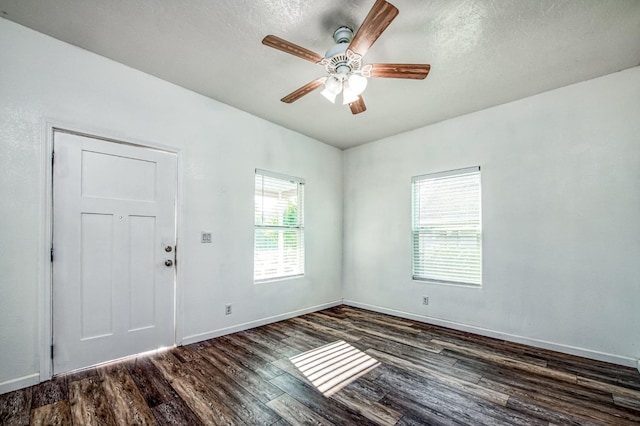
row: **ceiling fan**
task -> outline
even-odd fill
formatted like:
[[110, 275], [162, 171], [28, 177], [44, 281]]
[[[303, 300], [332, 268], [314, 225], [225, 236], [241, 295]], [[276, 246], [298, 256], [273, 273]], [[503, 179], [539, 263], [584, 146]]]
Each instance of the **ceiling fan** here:
[[430, 64], [399, 64], [389, 63], [363, 64], [362, 58], [399, 13], [396, 7], [384, 0], [377, 0], [355, 34], [351, 29], [343, 26], [335, 30], [333, 37], [336, 44], [329, 49], [324, 56], [273, 35], [268, 35], [262, 40], [263, 44], [325, 67], [327, 75], [310, 82], [282, 98], [282, 102], [291, 103], [323, 86], [321, 94], [334, 103], [339, 93], [343, 94], [343, 104], [348, 104], [353, 115], [366, 111], [366, 106], [361, 95], [365, 89], [368, 77], [381, 78], [423, 79], [429, 74]]

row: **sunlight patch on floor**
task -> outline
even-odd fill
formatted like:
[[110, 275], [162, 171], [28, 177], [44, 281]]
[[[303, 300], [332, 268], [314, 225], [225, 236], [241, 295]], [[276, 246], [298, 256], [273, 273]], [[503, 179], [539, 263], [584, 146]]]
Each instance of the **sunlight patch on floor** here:
[[343, 341], [337, 341], [290, 358], [295, 367], [327, 398], [359, 377], [376, 368], [380, 362]]

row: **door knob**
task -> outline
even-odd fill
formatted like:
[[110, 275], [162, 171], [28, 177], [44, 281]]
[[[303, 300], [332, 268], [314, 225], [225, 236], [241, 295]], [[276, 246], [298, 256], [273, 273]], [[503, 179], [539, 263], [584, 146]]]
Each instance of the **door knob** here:
[[169, 259], [168, 258], [165, 262], [165, 264], [167, 267], [171, 267], [173, 265], [173, 261]]
[[167, 252], [171, 252], [172, 250], [172, 246], [169, 245], [165, 247], [165, 251]]

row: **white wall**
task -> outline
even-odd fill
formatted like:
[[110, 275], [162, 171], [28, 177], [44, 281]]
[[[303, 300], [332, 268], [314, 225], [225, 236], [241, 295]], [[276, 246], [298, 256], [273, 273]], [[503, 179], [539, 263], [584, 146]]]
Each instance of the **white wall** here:
[[[634, 366], [640, 355], [640, 68], [635, 68], [429, 126], [345, 151], [344, 163], [345, 195], [343, 289], [345, 303], [486, 334]], [[411, 280], [411, 239], [410, 188], [411, 176], [478, 165], [482, 168], [483, 287], [474, 288], [419, 282]], [[422, 306], [422, 294], [430, 296], [430, 306]]]
[[[44, 340], [39, 336], [47, 301], [41, 299], [48, 262], [44, 256], [46, 197], [46, 147], [45, 124], [47, 119], [92, 133], [132, 141], [144, 141], [179, 149], [181, 190], [179, 238], [178, 342], [199, 340], [287, 315], [341, 301], [342, 224], [342, 153], [337, 149], [150, 76], [0, 18], [0, 212], [1, 222], [0, 267], [0, 393], [38, 381]], [[252, 284], [254, 199], [253, 192], [255, 167], [301, 177], [306, 180], [306, 276], [300, 279], [256, 285]], [[214, 244], [199, 244], [200, 231], [212, 231]], [[233, 303], [233, 315], [224, 316], [225, 303]]]

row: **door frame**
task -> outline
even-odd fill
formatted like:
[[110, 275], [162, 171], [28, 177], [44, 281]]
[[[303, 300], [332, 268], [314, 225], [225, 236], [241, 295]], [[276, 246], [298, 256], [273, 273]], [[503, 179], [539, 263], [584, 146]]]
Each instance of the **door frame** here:
[[[40, 365], [39, 382], [50, 380], [53, 376], [53, 359], [51, 355], [51, 348], [53, 344], [53, 279], [51, 255], [51, 249], [53, 242], [53, 165], [52, 161], [54, 142], [54, 133], [57, 131], [84, 136], [104, 141], [163, 151], [176, 155], [176, 169], [177, 173], [175, 214], [176, 218], [176, 257], [184, 239], [182, 233], [182, 155], [181, 150], [173, 146], [160, 144], [138, 139], [125, 134], [116, 134], [112, 131], [94, 128], [84, 125], [80, 126], [45, 118], [42, 125], [41, 166], [41, 213], [40, 238], [41, 242], [40, 265], [40, 280], [42, 284], [39, 291], [40, 335]], [[173, 320], [174, 326], [174, 345], [180, 341], [182, 334], [181, 313], [182, 287], [178, 285], [182, 280], [182, 268], [176, 263], [176, 268], [174, 288]]]

